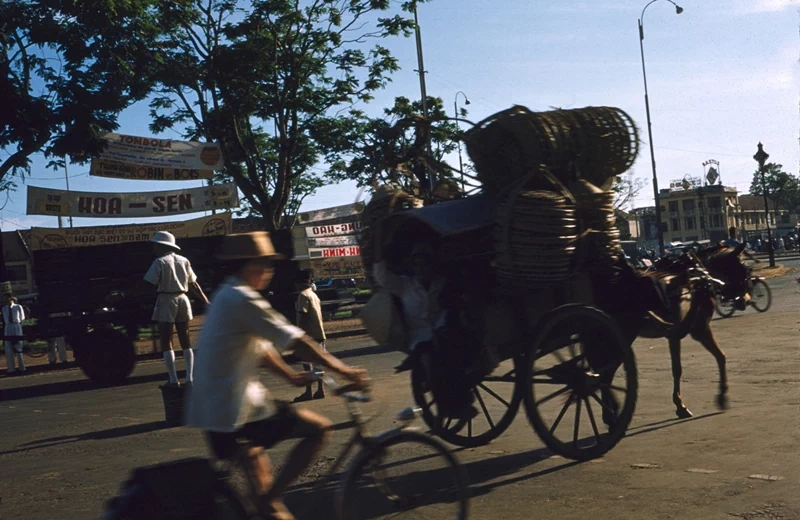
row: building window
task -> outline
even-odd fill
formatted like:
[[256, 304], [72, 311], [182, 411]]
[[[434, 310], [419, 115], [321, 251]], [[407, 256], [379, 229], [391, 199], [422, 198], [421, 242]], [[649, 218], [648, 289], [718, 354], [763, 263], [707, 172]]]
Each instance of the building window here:
[[669, 210], [671, 213], [675, 213], [679, 211], [679, 206], [677, 201], [670, 201], [669, 204]]
[[708, 207], [711, 208], [721, 208], [721, 198], [719, 197], [711, 197], [709, 198], [708, 199]]
[[722, 215], [718, 214], [714, 214], [712, 215], [711, 216], [711, 224], [713, 228], [719, 228], [723, 227], [723, 222]]
[[675, 218], [673, 218], [672, 220], [671, 218], [672, 226], [672, 230], [673, 232], [680, 231], [679, 219]]
[[694, 199], [687, 199], [682, 201], [682, 207], [684, 211], [690, 211], [695, 209], [695, 203]]
[[686, 230], [694, 230], [695, 228], [695, 218], [693, 217], [687, 217], [686, 216], [685, 221]]

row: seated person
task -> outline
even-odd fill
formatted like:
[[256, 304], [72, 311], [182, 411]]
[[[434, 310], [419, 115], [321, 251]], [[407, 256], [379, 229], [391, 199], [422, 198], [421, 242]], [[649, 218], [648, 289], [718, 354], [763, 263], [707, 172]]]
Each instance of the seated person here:
[[[432, 391], [443, 399], [438, 400], [443, 415], [452, 414], [459, 417], [472, 416], [477, 413], [469, 401], [463, 389], [454, 381], [450, 381], [448, 370], [440, 370], [448, 364], [447, 355], [444, 348], [435, 348], [434, 336], [436, 331], [445, 325], [446, 314], [441, 304], [441, 297], [447, 283], [446, 278], [436, 273], [434, 250], [429, 244], [419, 242], [413, 246], [410, 255], [413, 276], [402, 276], [391, 271], [384, 260], [381, 246], [377, 248], [373, 273], [376, 283], [401, 299], [408, 336], [408, 348], [413, 354], [396, 369], [400, 371], [411, 368], [417, 358], [421, 364]], [[376, 236], [376, 243], [380, 243]]]

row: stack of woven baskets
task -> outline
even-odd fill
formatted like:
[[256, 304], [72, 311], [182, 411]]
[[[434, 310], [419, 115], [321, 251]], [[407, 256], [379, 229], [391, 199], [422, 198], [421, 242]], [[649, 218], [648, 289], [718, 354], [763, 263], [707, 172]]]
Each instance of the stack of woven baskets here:
[[486, 118], [465, 134], [466, 145], [486, 194], [498, 200], [497, 226], [495, 232], [497, 285], [505, 292], [520, 292], [561, 283], [581, 268], [581, 251], [589, 240], [593, 250], [607, 256], [617, 255], [620, 248], [613, 207], [613, 193], [596, 187], [609, 185], [611, 180], [631, 167], [638, 153], [638, 140], [635, 125], [627, 114], [616, 108], [596, 107], [535, 113], [520, 105]]

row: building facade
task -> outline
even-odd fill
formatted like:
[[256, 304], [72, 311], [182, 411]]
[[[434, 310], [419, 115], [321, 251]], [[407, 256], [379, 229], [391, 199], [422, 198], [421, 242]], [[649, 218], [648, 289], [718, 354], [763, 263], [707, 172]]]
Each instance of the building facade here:
[[691, 242], [697, 240], [721, 241], [727, 238], [729, 228], [737, 225], [738, 191], [734, 188], [718, 185], [686, 189], [662, 189], [659, 194], [662, 217], [662, 226], [665, 244], [672, 242]]

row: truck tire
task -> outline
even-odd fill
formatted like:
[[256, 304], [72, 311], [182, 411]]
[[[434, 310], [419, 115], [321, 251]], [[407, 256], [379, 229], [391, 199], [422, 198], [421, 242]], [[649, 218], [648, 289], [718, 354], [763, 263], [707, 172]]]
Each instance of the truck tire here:
[[77, 363], [87, 377], [91, 380], [102, 385], [121, 385], [133, 370], [135, 363], [135, 349], [133, 340], [126, 334], [111, 327], [105, 326], [90, 331], [76, 339], [73, 345], [73, 353]]

